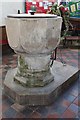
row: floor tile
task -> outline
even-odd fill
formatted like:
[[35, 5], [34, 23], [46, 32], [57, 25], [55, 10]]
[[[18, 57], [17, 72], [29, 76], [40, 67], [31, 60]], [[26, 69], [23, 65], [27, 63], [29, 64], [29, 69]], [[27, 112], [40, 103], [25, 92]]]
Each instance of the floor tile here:
[[4, 112], [10, 108], [10, 106], [2, 102], [2, 112]]
[[60, 115], [63, 114], [66, 109], [66, 107], [61, 105], [62, 104], [55, 103], [57, 104], [53, 104], [51, 108], [50, 110], [49, 108], [49, 112], [50, 114], [57, 113]]
[[34, 112], [38, 110], [39, 106], [29, 106], [28, 108], [32, 110], [32, 112]]
[[71, 93], [73, 96], [77, 97], [78, 95], [78, 90], [72, 90]]
[[72, 111], [68, 109], [63, 113], [64, 114], [60, 117], [63, 118], [75, 118], [76, 114]]
[[4, 94], [3, 93], [2, 98], [3, 102], [4, 100], [8, 99], [6, 95]]
[[80, 118], [80, 111], [79, 111], [77, 116]]
[[74, 101], [76, 97], [72, 95], [67, 93], [66, 95], [64, 92], [64, 98], [69, 101], [72, 102]]
[[64, 99], [62, 103], [63, 106], [68, 107], [71, 103], [67, 100]]
[[69, 107], [70, 111], [71, 109], [76, 115], [78, 112], [78, 106], [75, 104], [71, 104]]
[[53, 113], [55, 114], [50, 114], [46, 117], [49, 119], [50, 118], [60, 118], [60, 115], [57, 113]]
[[10, 107], [9, 109], [4, 112], [3, 111], [3, 115], [7, 118], [15, 118], [15, 116], [17, 113], [14, 109]]
[[36, 110], [36, 111], [42, 115], [40, 116], [45, 116], [43, 117], [47, 116], [48, 112], [49, 111], [47, 107], [42, 106], [40, 107]]
[[2, 114], [2, 104], [0, 104], [0, 117]]
[[80, 108], [80, 99], [78, 99], [78, 105]]
[[15, 102], [11, 101], [13, 100], [7, 97], [7, 99], [3, 100], [2, 99], [3, 104], [5, 104], [10, 106]]
[[27, 107], [25, 110], [24, 110], [20, 112], [28, 118], [29, 116], [33, 111]]
[[41, 118], [41, 114], [37, 112], [32, 112], [29, 116], [29, 118]]
[[78, 115], [74, 118], [78, 118], [75, 120], [79, 120], [79, 116]]
[[23, 119], [21, 118], [25, 118], [27, 117], [23, 114], [19, 112], [17, 114], [16, 112], [15, 118], [18, 118]]
[[78, 96], [73, 103], [77, 105], [78, 106], [80, 104], [78, 100]]
[[59, 106], [55, 108], [55, 112], [57, 112], [59, 114], [63, 114], [66, 109], [66, 107], [60, 106]]
[[0, 115], [0, 120], [2, 120], [2, 115]]

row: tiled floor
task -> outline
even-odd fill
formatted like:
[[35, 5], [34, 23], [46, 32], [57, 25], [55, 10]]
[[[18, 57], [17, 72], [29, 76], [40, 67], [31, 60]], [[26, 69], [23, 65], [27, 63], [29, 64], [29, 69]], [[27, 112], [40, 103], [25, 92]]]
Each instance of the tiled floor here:
[[[59, 97], [52, 105], [48, 106], [35, 106], [37, 107], [32, 106], [28, 107], [29, 106], [21, 106], [16, 103], [12, 103], [14, 102], [6, 96], [3, 89], [3, 85], [2, 85], [4, 81], [6, 73], [9, 69], [15, 68], [17, 65], [17, 55], [12, 53], [8, 55], [4, 55], [2, 58], [2, 65], [0, 65], [0, 79], [2, 79], [2, 82], [0, 80], [0, 98], [2, 97], [2, 101], [0, 100], [0, 109], [2, 105], [2, 117], [5, 118], [79, 118], [80, 108], [80, 92], [78, 87], [79, 83], [79, 79], [74, 83], [72, 84], [70, 88], [68, 88], [66, 92], [65, 90], [64, 93], [60, 96]], [[57, 58], [58, 61], [62, 61], [61, 60], [66, 64], [73, 65], [71, 66], [77, 67], [79, 66], [79, 62], [78, 62], [80, 58], [79, 59], [80, 51], [79, 51], [75, 49], [58, 49]], [[2, 89], [3, 91], [2, 96], [1, 94], [1, 93]], [[60, 57], [62, 53], [62, 58], [60, 58]], [[0, 111], [0, 117], [1, 115], [1, 109]], [[63, 60], [61, 59], [63, 58]], [[2, 75], [2, 78], [1, 77]]]

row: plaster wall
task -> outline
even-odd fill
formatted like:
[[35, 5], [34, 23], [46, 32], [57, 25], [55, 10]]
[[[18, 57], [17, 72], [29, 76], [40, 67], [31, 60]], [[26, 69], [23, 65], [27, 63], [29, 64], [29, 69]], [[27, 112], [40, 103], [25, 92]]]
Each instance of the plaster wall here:
[[21, 13], [25, 12], [25, 0], [16, 0], [18, 1], [14, 0], [0, 0], [0, 26], [5, 26], [5, 19], [9, 13], [10, 14], [17, 13], [18, 11], [19, 9]]

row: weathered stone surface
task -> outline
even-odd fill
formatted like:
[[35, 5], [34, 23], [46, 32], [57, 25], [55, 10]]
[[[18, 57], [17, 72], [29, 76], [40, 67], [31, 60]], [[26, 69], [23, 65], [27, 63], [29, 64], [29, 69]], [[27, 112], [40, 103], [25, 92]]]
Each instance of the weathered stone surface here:
[[73, 82], [78, 78], [78, 70], [79, 72], [78, 68], [73, 67], [68, 65], [64, 66], [63, 65], [62, 63], [55, 61], [54, 62], [54, 63], [52, 67], [51, 72], [54, 76], [54, 81], [53, 81], [47, 85], [46, 85], [43, 87], [31, 87], [33, 88], [28, 87], [24, 87], [14, 81], [14, 79], [13, 79], [17, 71], [16, 69], [12, 70], [9, 70], [6, 76], [4, 84], [4, 89], [6, 94], [10, 97], [16, 102], [19, 104], [24, 105], [48, 105], [52, 103], [65, 89], [69, 87], [72, 83]]
[[[14, 19], [14, 17], [10, 17], [6, 19], [6, 26], [8, 38], [9, 44], [11, 47], [12, 48], [17, 52], [17, 51], [21, 53], [22, 52], [33, 55], [35, 54], [39, 54], [37, 55], [44, 53], [42, 54], [46, 53], [44, 54], [50, 54], [59, 43], [60, 41], [60, 36], [62, 20], [61, 17], [54, 17], [54, 15], [49, 15], [45, 14], [43, 15], [47, 17], [46, 18], [42, 17], [36, 18], [36, 14], [35, 16], [31, 18], [31, 15], [29, 15], [24, 18], [22, 17], [23, 18], [16, 17], [16, 14]], [[23, 17], [23, 14], [22, 15]]]
[[40, 15], [36, 14], [32, 16], [30, 15], [22, 14], [19, 15], [15, 14], [17, 15], [12, 15], [6, 19], [6, 27], [7, 31], [8, 39], [9, 44], [14, 51], [18, 54], [18, 68], [14, 78], [15, 80], [23, 85], [31, 87], [36, 86], [44, 86], [49, 83], [53, 80], [53, 77], [50, 72], [50, 58], [51, 54], [59, 43], [60, 43], [60, 36], [62, 20], [61, 17], [56, 16], [47, 14], [45, 14], [41, 16], [41, 13]]

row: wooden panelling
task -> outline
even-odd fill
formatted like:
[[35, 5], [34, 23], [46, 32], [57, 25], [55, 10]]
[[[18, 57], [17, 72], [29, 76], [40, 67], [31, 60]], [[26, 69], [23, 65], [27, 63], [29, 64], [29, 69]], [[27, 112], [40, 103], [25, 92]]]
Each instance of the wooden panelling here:
[[70, 18], [70, 22], [72, 23], [74, 29], [76, 30], [80, 30], [80, 18], [75, 18], [77, 17], [73, 18]]
[[0, 26], [0, 44], [8, 44], [6, 31], [6, 27], [4, 26]]
[[6, 27], [4, 26], [0, 26], [0, 55], [9, 54], [13, 52], [14, 52], [11, 48], [8, 43], [6, 31]]

